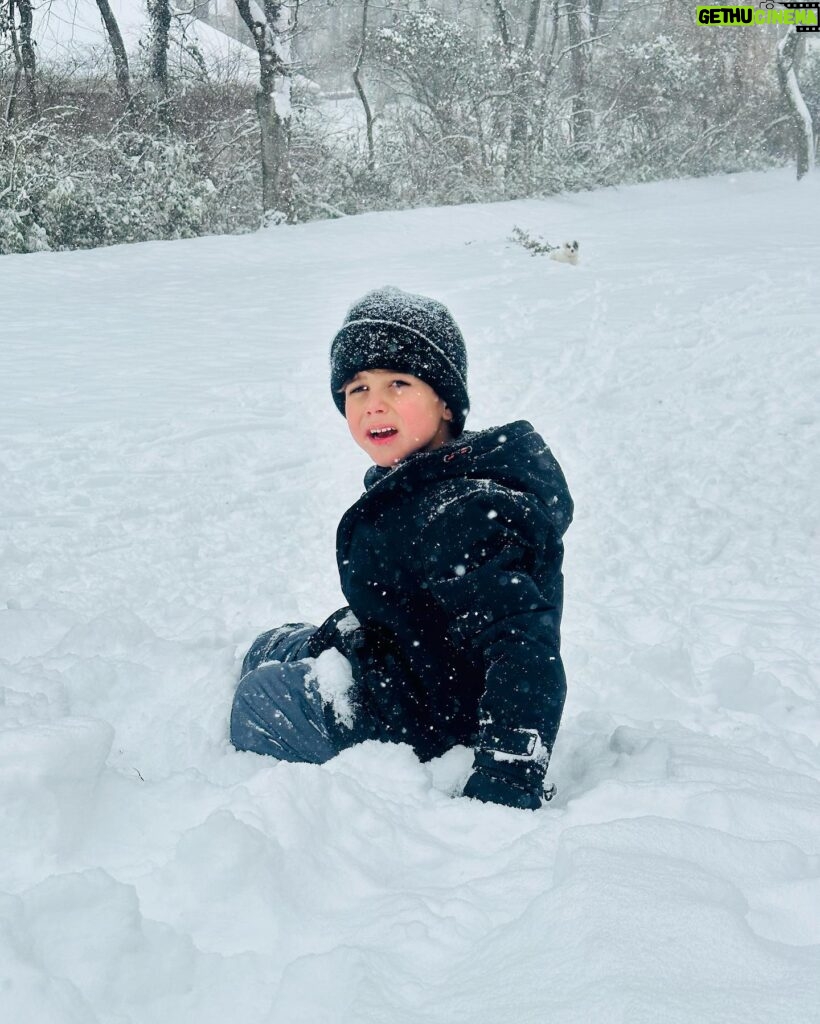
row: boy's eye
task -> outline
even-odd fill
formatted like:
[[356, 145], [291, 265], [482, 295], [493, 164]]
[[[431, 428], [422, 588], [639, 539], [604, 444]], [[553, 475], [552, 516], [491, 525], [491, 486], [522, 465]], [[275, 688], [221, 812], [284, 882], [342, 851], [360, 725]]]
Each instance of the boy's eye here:
[[[368, 385], [361, 383], [360, 384], [351, 386], [346, 390], [346, 395], [351, 395], [369, 390]], [[390, 386], [394, 387], [398, 390], [406, 386], [412, 386], [410, 381], [399, 379], [395, 379], [390, 382]]]

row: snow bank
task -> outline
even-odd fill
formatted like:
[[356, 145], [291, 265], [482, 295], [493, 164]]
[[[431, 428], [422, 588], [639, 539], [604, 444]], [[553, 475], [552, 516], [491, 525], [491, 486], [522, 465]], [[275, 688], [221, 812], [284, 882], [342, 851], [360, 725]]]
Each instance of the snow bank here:
[[[820, 996], [820, 726], [816, 526], [818, 181], [793, 184], [786, 172], [654, 185], [510, 204], [380, 214], [227, 238], [6, 258], [0, 429], [0, 986], [2, 1019], [68, 1024], [278, 1022], [496, 1024], [500, 1021], [719, 1024], [816, 1020]], [[571, 691], [550, 774], [559, 796], [535, 815], [459, 799], [471, 754], [462, 748], [422, 766], [407, 747], [365, 744], [322, 766], [279, 764], [229, 747], [226, 722], [241, 656], [258, 631], [283, 621], [318, 621], [343, 603], [334, 574], [334, 527], [358, 493], [365, 467], [328, 395], [327, 345], [352, 299], [387, 282], [448, 302], [468, 338], [474, 428], [528, 416], [553, 444], [575, 496], [578, 516], [568, 536], [565, 652]], [[579, 237], [583, 262], [575, 269], [535, 258], [507, 241], [514, 223], [554, 241]], [[344, 706], [344, 666], [317, 660], [317, 680]]]

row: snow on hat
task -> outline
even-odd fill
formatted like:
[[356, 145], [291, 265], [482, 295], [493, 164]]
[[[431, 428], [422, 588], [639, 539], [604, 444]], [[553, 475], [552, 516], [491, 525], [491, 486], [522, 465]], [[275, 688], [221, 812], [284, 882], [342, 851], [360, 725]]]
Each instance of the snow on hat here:
[[331, 388], [334, 401], [343, 415], [345, 410], [345, 395], [340, 389], [359, 372], [371, 369], [388, 369], [412, 374], [431, 386], [453, 413], [452, 430], [454, 437], [461, 434], [469, 407], [466, 379], [467, 371], [467, 355], [463, 337], [449, 310], [438, 301], [389, 286], [370, 291], [350, 307], [342, 327], [333, 340], [331, 348]]

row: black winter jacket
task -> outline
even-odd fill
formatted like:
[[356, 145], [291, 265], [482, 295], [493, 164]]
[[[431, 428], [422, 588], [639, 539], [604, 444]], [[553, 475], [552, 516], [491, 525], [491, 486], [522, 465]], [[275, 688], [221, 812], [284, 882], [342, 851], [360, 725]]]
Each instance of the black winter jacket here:
[[[366, 737], [411, 744], [422, 759], [434, 758], [458, 743], [504, 750], [505, 737], [523, 730], [536, 730], [547, 752], [553, 748], [567, 688], [559, 651], [563, 588], [561, 539], [572, 518], [572, 504], [562, 472], [545, 443], [528, 422], [518, 421], [502, 427], [466, 433], [436, 450], [416, 453], [391, 468], [370, 467], [365, 477], [366, 492], [344, 515], [337, 531], [337, 556], [342, 588], [349, 605], [328, 618], [311, 640], [310, 655], [334, 646], [351, 660]], [[360, 626], [351, 629], [350, 610]]]

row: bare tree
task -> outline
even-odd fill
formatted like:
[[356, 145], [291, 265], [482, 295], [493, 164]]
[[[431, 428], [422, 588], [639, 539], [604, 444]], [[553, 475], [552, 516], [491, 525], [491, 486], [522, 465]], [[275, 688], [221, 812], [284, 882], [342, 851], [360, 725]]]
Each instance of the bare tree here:
[[815, 152], [814, 132], [811, 114], [802, 95], [796, 73], [798, 50], [801, 38], [797, 33], [795, 26], [790, 26], [777, 46], [777, 70], [782, 92], [789, 109], [794, 129], [796, 148], [797, 178], [799, 180], [814, 168]]
[[373, 125], [374, 119], [371, 108], [362, 84], [360, 74], [366, 51], [368, 28], [368, 14], [369, 0], [363, 0], [362, 13], [361, 44], [357, 59], [352, 75], [354, 84], [362, 104], [365, 115], [366, 123], [368, 154], [368, 169], [372, 172], [375, 166], [374, 143]]
[[[8, 100], [6, 114], [7, 120], [11, 120], [14, 115], [20, 80], [24, 82], [28, 108], [31, 115], [36, 116], [38, 112], [36, 69], [36, 59], [32, 35], [33, 14], [31, 0], [9, 0], [9, 28], [15, 60], [16, 71], [11, 93]], [[19, 28], [16, 22], [19, 15]]]
[[118, 24], [109, 4], [108, 0], [96, 0], [110, 43], [114, 59], [115, 73], [119, 92], [126, 105], [130, 103], [131, 98], [129, 65], [122, 37]]
[[4, 4], [0, 9], [0, 35], [8, 33], [15, 62], [15, 71], [5, 104], [4, 113], [4, 120], [8, 123], [13, 122], [15, 115], [20, 81], [22, 74], [22, 64], [17, 37], [14, 0], [8, 0], [8, 5]]
[[292, 185], [290, 165], [291, 86], [290, 43], [293, 28], [290, 8], [277, 0], [262, 0], [262, 6], [256, 3], [251, 8], [251, 0], [235, 0], [239, 13], [252, 35], [258, 52], [260, 67], [260, 78], [256, 98], [256, 108], [260, 129], [263, 223], [276, 214], [284, 214], [289, 221], [293, 216]]

